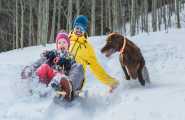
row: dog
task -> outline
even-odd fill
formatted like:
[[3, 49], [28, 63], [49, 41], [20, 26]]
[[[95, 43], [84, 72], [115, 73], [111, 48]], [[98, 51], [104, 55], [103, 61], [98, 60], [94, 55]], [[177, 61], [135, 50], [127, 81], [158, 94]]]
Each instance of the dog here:
[[137, 77], [139, 81], [142, 86], [145, 86], [146, 81], [147, 82], [149, 83], [150, 81], [148, 71], [145, 64], [145, 60], [139, 48], [131, 41], [125, 37], [118, 33], [114, 32], [109, 34], [106, 40], [106, 44], [102, 47], [101, 52], [101, 53], [105, 54], [106, 57], [108, 57], [115, 53], [116, 52], [120, 52], [119, 59], [123, 70], [125, 75], [126, 80], [130, 80], [131, 78], [133, 79], [137, 79]]

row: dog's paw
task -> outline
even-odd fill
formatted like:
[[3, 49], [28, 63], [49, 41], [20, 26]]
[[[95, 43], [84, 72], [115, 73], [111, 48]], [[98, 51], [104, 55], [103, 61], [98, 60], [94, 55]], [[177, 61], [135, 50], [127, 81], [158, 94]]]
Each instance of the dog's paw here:
[[127, 80], [130, 80], [130, 76], [125, 76], [126, 81]]

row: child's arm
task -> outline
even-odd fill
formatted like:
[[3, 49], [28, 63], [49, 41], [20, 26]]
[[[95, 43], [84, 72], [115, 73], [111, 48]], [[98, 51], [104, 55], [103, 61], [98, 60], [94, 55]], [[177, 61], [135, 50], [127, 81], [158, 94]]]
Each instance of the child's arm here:
[[111, 86], [111, 89], [117, 86], [118, 82], [118, 81], [111, 77], [104, 69], [100, 64], [97, 59], [95, 55], [95, 53], [92, 47], [90, 46], [87, 60], [89, 64], [91, 72], [93, 73], [98, 80], [104, 84], [109, 86], [110, 88]]
[[47, 63], [49, 58], [49, 53], [51, 53], [51, 51], [43, 51], [45, 52], [41, 53], [41, 58], [40, 58], [36, 61], [30, 65], [29, 66], [25, 66], [22, 71], [21, 73], [21, 77], [22, 79], [26, 79], [32, 76], [33, 74], [36, 70], [38, 68], [44, 63]]

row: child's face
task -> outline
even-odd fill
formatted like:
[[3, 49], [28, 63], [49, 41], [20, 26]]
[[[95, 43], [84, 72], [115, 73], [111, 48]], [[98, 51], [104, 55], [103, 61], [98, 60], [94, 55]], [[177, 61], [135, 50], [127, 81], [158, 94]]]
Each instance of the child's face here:
[[63, 49], [67, 50], [69, 45], [68, 44], [67, 40], [66, 40], [63, 38], [62, 38], [58, 40], [58, 45], [57, 43], [58, 49], [63, 50]]
[[76, 35], [80, 36], [85, 32], [83, 28], [84, 27], [79, 26], [75, 26], [74, 29], [74, 31]]

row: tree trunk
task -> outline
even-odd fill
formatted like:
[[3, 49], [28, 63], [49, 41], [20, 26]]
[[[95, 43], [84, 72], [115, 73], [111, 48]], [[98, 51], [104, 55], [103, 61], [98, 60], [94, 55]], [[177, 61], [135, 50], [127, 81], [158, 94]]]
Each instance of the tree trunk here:
[[73, 8], [72, 4], [72, 0], [68, 0], [68, 9], [67, 22], [67, 27], [66, 27], [68, 32], [69, 31], [70, 31], [72, 27], [72, 10], [73, 10], [72, 6]]
[[23, 0], [20, 0], [21, 10], [21, 34], [20, 38], [21, 48], [25, 47], [24, 46], [24, 5]]
[[173, 7], [173, 3], [172, 2], [174, 1], [170, 0], [169, 1], [169, 2], [167, 6], [168, 6], [168, 27], [171, 27], [171, 18], [173, 10], [172, 7]]
[[40, 45], [41, 44], [41, 40], [42, 38], [41, 39], [42, 35], [42, 29], [41, 28], [42, 24], [41, 26], [42, 22], [42, 4], [43, 4], [42, 0], [39, 0], [38, 12], [37, 17], [38, 21], [37, 26], [37, 45]]
[[28, 45], [31, 46], [32, 45], [32, 41], [33, 37], [32, 38], [33, 28], [33, 17], [32, 8], [33, 10], [32, 5], [32, 0], [29, 0], [29, 12], [30, 10], [29, 19], [29, 38]]
[[103, 35], [104, 25], [104, 0], [101, 0], [101, 35]]
[[122, 6], [123, 4], [122, 13], [121, 11], [123, 18], [122, 17], [123, 23], [123, 33], [126, 34], [126, 22], [127, 24], [126, 17], [126, 9], [127, 3], [126, 5], [126, 0], [124, 0]]
[[76, 0], [76, 16], [79, 16], [80, 14], [80, 0]]
[[112, 32], [112, 14], [110, 13], [112, 13], [111, 9], [112, 7], [111, 0], [107, 0], [108, 6], [108, 22], [109, 26], [108, 24], [109, 27], [108, 27]]
[[[162, 7], [162, 11], [163, 23], [165, 27], [165, 30], [167, 30], [167, 25], [166, 20], [167, 22], [166, 17], [166, 6], [164, 6]], [[165, 4], [165, 0], [163, 0], [163, 5]]]
[[104, 8], [105, 8], [105, 17], [104, 18], [105, 22], [104, 20], [105, 24], [105, 27], [108, 27], [108, 21], [109, 23], [108, 18], [108, 1], [110, 0], [106, 0]]
[[136, 0], [132, 0], [131, 7], [131, 17], [130, 30], [131, 36], [135, 35], [136, 31], [136, 28], [135, 30], [136, 26], [136, 10], [135, 12], [136, 8]]
[[157, 14], [158, 20], [158, 29], [161, 30], [162, 18], [162, 0], [158, 0], [158, 8], [159, 6], [158, 12], [158, 16]]
[[61, 28], [61, 6], [62, 0], [58, 0], [58, 17], [57, 21], [58, 19], [57, 24], [57, 30], [58, 32]]
[[113, 0], [113, 8], [112, 6], [113, 12], [113, 31], [118, 32], [119, 32], [118, 29], [118, 7], [117, 3], [118, 5], [118, 0]]
[[136, 21], [136, 25], [135, 28], [136, 26], [135, 30], [136, 28], [136, 33], [139, 34], [139, 29], [140, 31], [139, 26], [140, 26], [139, 19], [139, 18], [141, 14], [140, 13], [140, 8], [138, 2], [140, 0], [136, 0], [135, 7], [136, 5], [135, 9], [136, 7], [135, 13], [136, 11], [135, 16]]
[[42, 43], [41, 41], [42, 45], [44, 45], [45, 46], [48, 41], [48, 31], [49, 17], [49, 0], [44, 0], [43, 7], [43, 13], [42, 11], [43, 15], [42, 13], [43, 18], [42, 27]]
[[56, 11], [57, 7], [56, 8], [57, 4], [56, 5], [57, 1], [56, 0], [52, 0], [54, 1], [53, 5], [54, 4], [53, 8], [52, 21], [51, 32], [50, 37], [50, 41], [48, 42], [54, 42], [55, 40], [54, 41], [55, 28], [56, 15]]
[[157, 7], [157, 1], [156, 0], [152, 0], [152, 25], [153, 31], [157, 31], [157, 18], [156, 20], [157, 16], [157, 11], [156, 13]]
[[176, 8], [176, 14], [177, 24], [177, 28], [181, 28], [180, 20], [179, 9], [179, 4], [180, 4], [179, 0], [175, 0]]
[[145, 27], [144, 28], [146, 32], [149, 32], [148, 19], [148, 9], [149, 7], [148, 0], [145, 0], [145, 26], [144, 24]]
[[95, 35], [95, 21], [96, 23], [95, 19], [95, 15], [97, 14], [95, 14], [96, 0], [91, 0], [92, 4], [91, 9], [91, 36]]
[[16, 16], [15, 20], [16, 24], [16, 45], [15, 45], [17, 50], [18, 47], [19, 49], [19, 18], [18, 20], [19, 16], [18, 8], [20, 8], [18, 6], [19, 0], [16, 0]]

